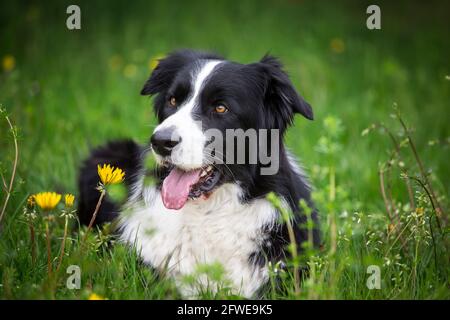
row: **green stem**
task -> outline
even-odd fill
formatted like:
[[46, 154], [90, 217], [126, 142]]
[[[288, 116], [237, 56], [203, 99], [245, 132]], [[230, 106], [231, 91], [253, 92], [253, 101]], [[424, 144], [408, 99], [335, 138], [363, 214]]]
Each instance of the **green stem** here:
[[68, 217], [66, 214], [65, 219], [64, 233], [62, 241], [60, 254], [58, 264], [56, 270], [56, 272], [58, 272], [61, 266], [63, 257], [64, 255], [65, 244], [67, 236], [68, 228]]
[[51, 277], [52, 272], [51, 251], [51, 247], [50, 232], [48, 222], [48, 220], [45, 225], [46, 231], [46, 237], [47, 255], [47, 264], [48, 276]]
[[[17, 167], [19, 155], [19, 152], [17, 138], [17, 134], [8, 116], [4, 116], [7, 121], [12, 133], [13, 137], [14, 144], [15, 150], [15, 156], [13, 164], [13, 167], [10, 180], [9, 183], [8, 190], [6, 190], [6, 195], [0, 215], [0, 225], [4, 216], [10, 196], [11, 196], [12, 190], [14, 183]], [[3, 177], [2, 180], [4, 181]]]
[[431, 197], [431, 202], [435, 204], [435, 212], [437, 208], [441, 214], [445, 214], [444, 213], [440, 204], [435, 194], [431, 184], [428, 178], [428, 175], [426, 174], [424, 166], [420, 158], [415, 145], [407, 127], [401, 116], [399, 111], [397, 111], [397, 116], [402, 126], [407, 137], [408, 142], [415, 158], [420, 170], [422, 177], [424, 180], [429, 189]]
[[33, 267], [35, 266], [36, 258], [36, 248], [35, 237], [35, 233], [34, 226], [30, 223], [29, 227], [30, 233], [31, 248], [32, 262]]
[[106, 193], [105, 189], [102, 189], [101, 192], [100, 196], [93, 214], [89, 224], [85, 235], [83, 239], [82, 243], [85, 243], [86, 240], [89, 232], [91, 229], [95, 221], [100, 208], [102, 202], [104, 197], [105, 197]]

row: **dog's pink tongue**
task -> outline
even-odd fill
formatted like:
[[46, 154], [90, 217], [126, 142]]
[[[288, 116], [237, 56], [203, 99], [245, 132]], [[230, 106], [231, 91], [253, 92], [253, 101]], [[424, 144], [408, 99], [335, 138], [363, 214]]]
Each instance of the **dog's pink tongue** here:
[[198, 182], [200, 178], [200, 174], [201, 170], [199, 169], [186, 172], [176, 168], [174, 168], [164, 180], [163, 182], [161, 194], [162, 194], [162, 200], [165, 207], [169, 209], [173, 209], [177, 210], [182, 208], [187, 201], [191, 186]]

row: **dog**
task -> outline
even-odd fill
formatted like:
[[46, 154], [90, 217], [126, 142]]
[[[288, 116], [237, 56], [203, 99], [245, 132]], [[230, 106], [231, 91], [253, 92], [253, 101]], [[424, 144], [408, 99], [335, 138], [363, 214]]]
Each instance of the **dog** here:
[[[217, 291], [220, 285], [203, 274], [199, 274], [196, 286], [186, 284], [183, 277], [197, 273], [201, 265], [221, 264], [224, 281], [233, 293], [249, 298], [258, 297], [269, 279], [269, 265], [282, 264], [290, 257], [287, 248], [293, 235], [301, 254], [301, 244], [308, 240], [307, 219], [298, 202], [303, 199], [312, 210], [311, 218], [314, 223], [312, 243], [316, 246], [320, 244], [318, 214], [311, 199], [311, 189], [306, 175], [283, 143], [283, 137], [296, 113], [313, 120], [312, 107], [298, 94], [278, 59], [267, 55], [257, 63], [243, 64], [230, 61], [211, 53], [188, 50], [179, 50], [160, 60], [143, 87], [141, 94], [154, 96], [154, 110], [159, 123], [153, 131], [148, 145], [141, 146], [131, 140], [116, 141], [94, 150], [81, 167], [79, 181], [80, 195], [78, 212], [80, 223], [89, 224], [99, 196], [96, 186], [98, 182], [97, 165], [107, 163], [124, 170], [128, 196], [126, 203], [119, 205], [106, 196], [94, 223], [101, 224], [116, 219], [119, 225], [118, 232], [120, 240], [136, 249], [144, 263], [157, 270], [173, 277], [183, 296], [190, 297], [197, 295], [201, 287]], [[212, 140], [205, 132], [212, 131], [225, 135], [230, 130], [244, 132], [251, 129], [264, 133], [256, 138], [259, 147], [262, 140], [268, 140], [268, 132], [272, 130], [279, 134], [268, 143], [278, 148], [271, 148], [270, 156], [278, 160], [275, 173], [262, 174], [270, 165], [257, 153], [253, 163], [236, 161], [236, 155], [223, 161], [229, 151], [241, 150], [248, 159], [251, 147], [248, 140], [230, 147], [228, 143], [219, 151], [206, 147]], [[290, 223], [293, 233], [289, 234], [289, 226], [281, 218], [281, 214], [266, 197], [271, 193], [277, 195], [282, 206], [292, 212]], [[149, 174], [144, 159], [152, 155], [157, 165], [151, 172], [153, 184], [146, 183]]]

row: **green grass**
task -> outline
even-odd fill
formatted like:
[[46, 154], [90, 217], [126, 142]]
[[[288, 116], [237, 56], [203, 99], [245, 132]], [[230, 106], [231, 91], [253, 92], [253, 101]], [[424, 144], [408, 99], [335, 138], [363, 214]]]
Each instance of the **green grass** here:
[[[77, 166], [91, 147], [118, 137], [132, 137], [146, 143], [155, 124], [150, 101], [138, 94], [149, 72], [149, 60], [175, 49], [185, 47], [217, 51], [230, 59], [245, 63], [256, 61], [269, 52], [281, 58], [298, 90], [313, 107], [316, 121], [309, 122], [299, 117], [287, 134], [287, 145], [301, 160], [312, 179], [323, 226], [324, 248], [293, 263], [309, 263], [312, 275], [301, 283], [300, 293], [296, 294], [291, 274], [282, 274], [284, 291], [268, 290], [267, 298], [370, 299], [449, 299], [448, 205], [450, 169], [448, 164], [450, 44], [448, 40], [448, 5], [444, 2], [382, 2], [382, 31], [369, 31], [365, 26], [365, 9], [371, 3], [308, 1], [286, 1], [194, 1], [188, 5], [160, 1], [153, 3], [79, 1], [82, 14], [82, 31], [68, 31], [65, 26], [67, 1], [50, 2], [46, 6], [3, 1], [0, 7], [1, 58], [12, 54], [16, 66], [10, 71], [0, 70], [0, 102], [17, 128], [20, 156], [14, 188], [0, 230], [0, 298], [86, 298], [92, 291], [110, 299], [157, 299], [180, 298], [173, 283], [154, 274], [140, 264], [133, 251], [118, 244], [109, 249], [98, 235], [90, 234], [88, 248], [80, 249], [77, 233], [71, 233], [60, 273], [48, 278], [46, 247], [42, 221], [36, 220], [36, 262], [32, 263], [29, 228], [23, 214], [23, 207], [29, 194], [45, 190], [76, 193]], [[401, 147], [402, 163], [395, 155], [391, 169], [385, 166], [387, 192], [398, 212], [393, 223], [389, 219], [380, 190], [379, 169], [389, 158], [393, 148], [388, 135], [377, 128], [365, 137], [360, 133], [373, 123], [384, 123], [401, 142], [406, 136], [397, 118], [391, 118], [394, 103], [398, 104], [403, 119], [414, 129], [411, 133], [434, 189], [444, 209], [439, 218], [442, 225], [439, 232], [435, 213], [422, 187], [411, 181], [418, 213], [407, 205], [409, 201], [401, 171], [407, 167], [409, 175], [424, 179], [407, 144]], [[13, 162], [14, 149], [12, 136], [3, 113], [0, 122], [0, 171], [9, 179]], [[82, 290], [67, 290], [65, 268], [75, 263], [82, 268]], [[381, 290], [369, 290], [366, 285], [368, 265], [378, 265], [381, 269]], [[51, 224], [53, 258], [59, 253], [64, 221], [59, 218]], [[224, 289], [216, 295], [206, 291], [203, 298], [235, 298]], [[220, 277], [219, 266], [205, 267], [200, 272]], [[0, 188], [0, 206], [7, 193]], [[398, 227], [389, 232], [389, 224]]]

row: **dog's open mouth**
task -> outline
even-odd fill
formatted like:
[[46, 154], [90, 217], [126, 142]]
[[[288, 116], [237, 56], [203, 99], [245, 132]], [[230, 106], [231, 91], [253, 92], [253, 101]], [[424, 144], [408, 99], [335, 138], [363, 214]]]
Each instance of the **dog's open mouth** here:
[[221, 174], [215, 167], [211, 165], [190, 171], [184, 171], [174, 166], [171, 167], [168, 176], [164, 179], [161, 192], [163, 204], [169, 209], [179, 210], [183, 207], [189, 198], [194, 199], [198, 198], [203, 195], [211, 192], [220, 180]]

